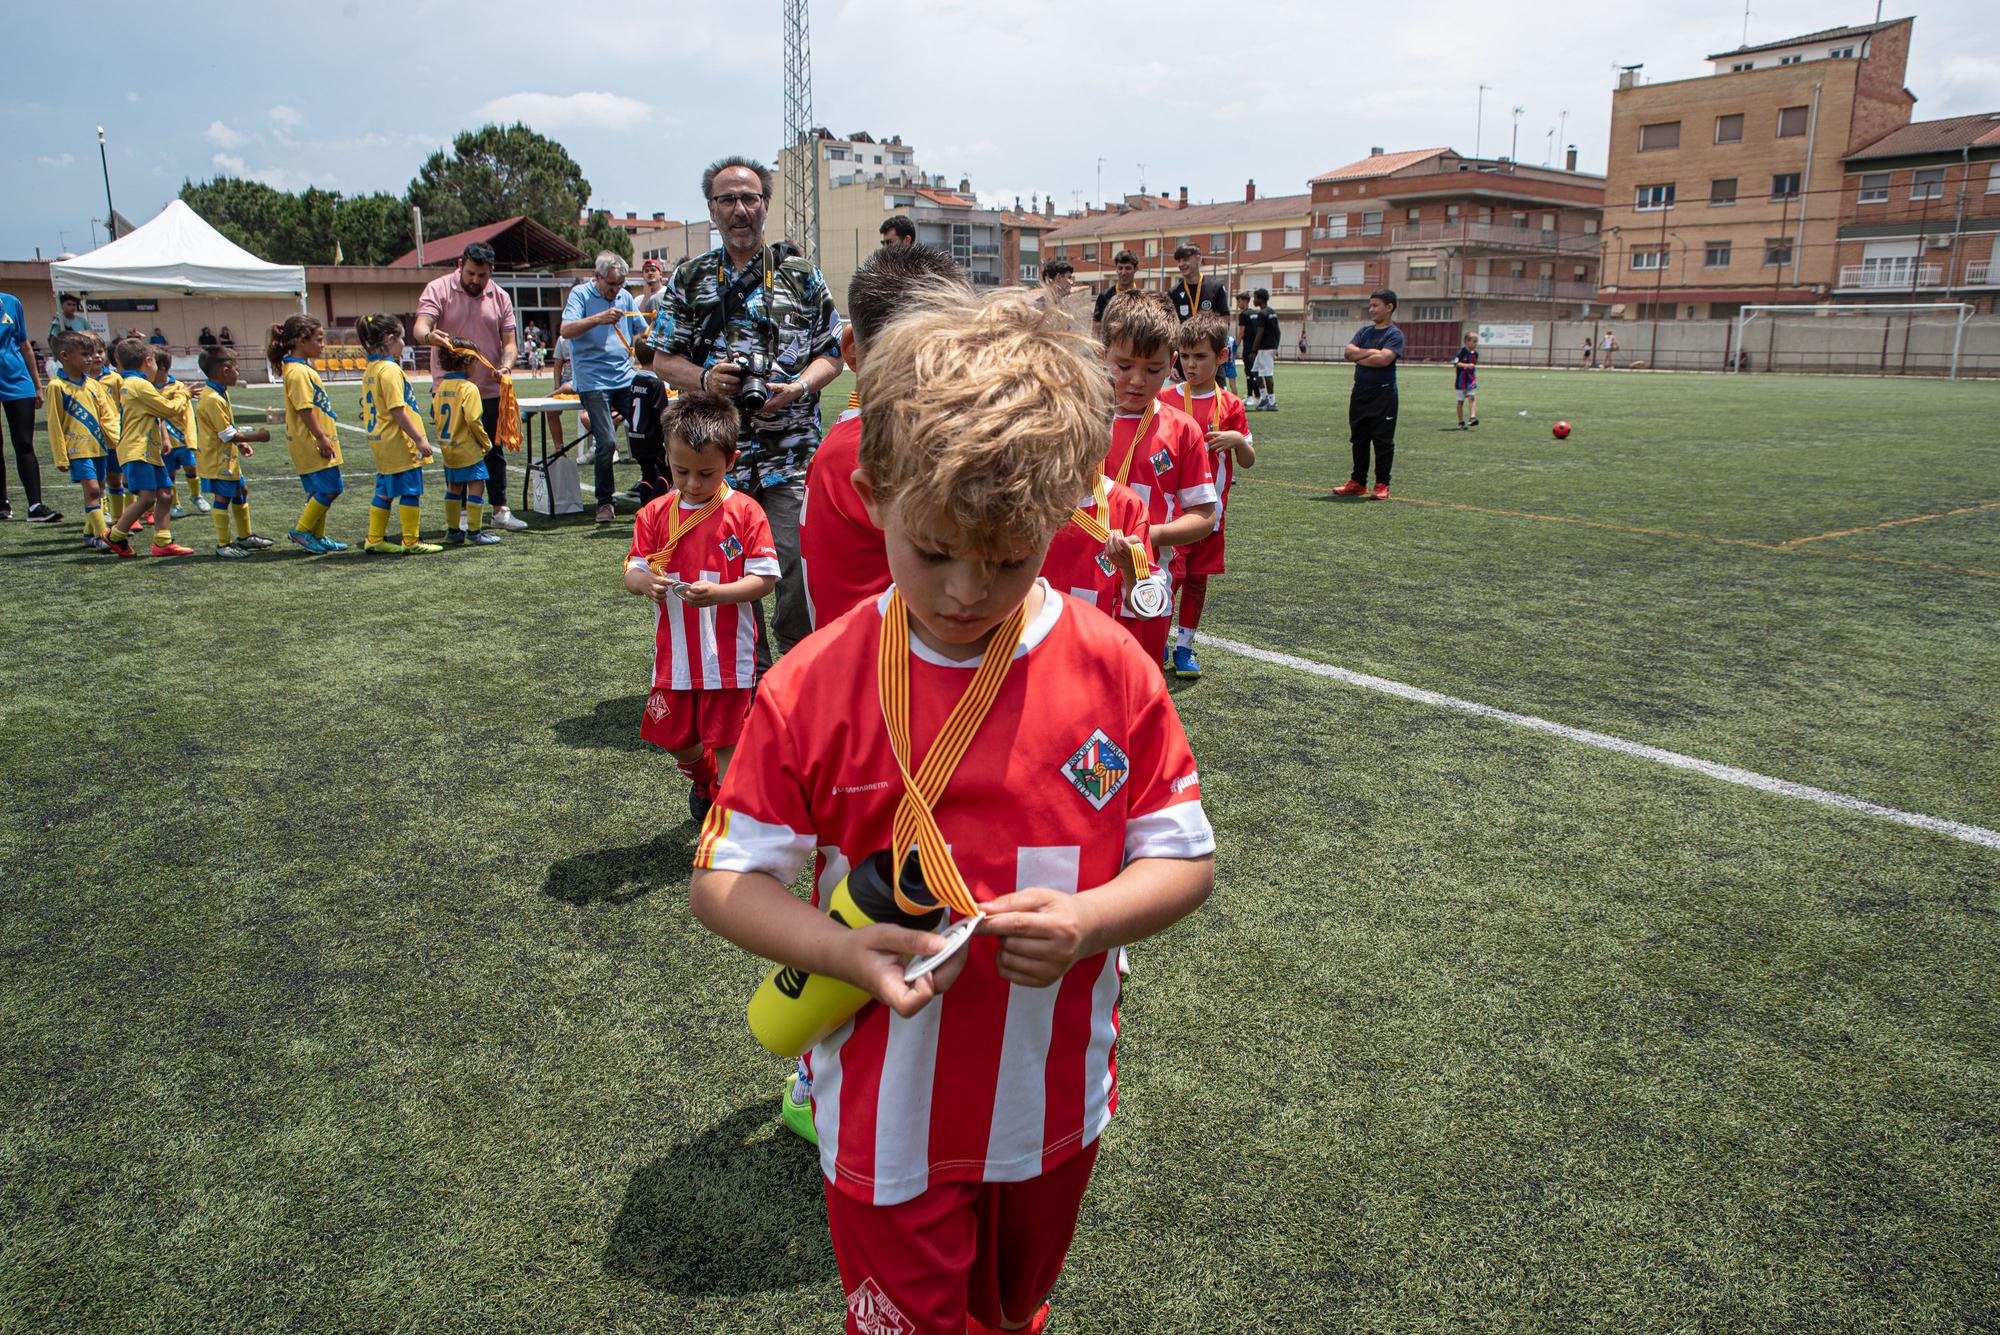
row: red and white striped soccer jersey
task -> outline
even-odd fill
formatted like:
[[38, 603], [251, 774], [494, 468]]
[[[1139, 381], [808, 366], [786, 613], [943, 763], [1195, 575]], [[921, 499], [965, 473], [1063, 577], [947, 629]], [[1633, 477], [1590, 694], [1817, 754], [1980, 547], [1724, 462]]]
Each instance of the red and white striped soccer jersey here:
[[[822, 1169], [836, 1189], [882, 1206], [908, 1200], [943, 1181], [1020, 1181], [1038, 1176], [1096, 1139], [1115, 1109], [1115, 1056], [1123, 951], [1082, 959], [1047, 989], [1013, 986], [996, 972], [997, 939], [980, 935], [969, 944], [967, 965], [949, 991], [908, 1020], [872, 1002], [809, 1054]], [[1137, 858], [1198, 858], [1214, 851], [1192, 754], [1156, 664], [1117, 626], [1043, 584], [1043, 603], [995, 700], [935, 811], [974, 896], [982, 902], [1030, 886], [1089, 893]], [[694, 860], [697, 868], [765, 872], [788, 884], [816, 849], [822, 858], [814, 896], [824, 898], [852, 864], [889, 845], [894, 811], [903, 792], [881, 715], [876, 663], [884, 599], [857, 608], [799, 644], [766, 675]], [[911, 764], [919, 764], [977, 667], [936, 656], [911, 636]]]
[[825, 437], [808, 467], [799, 521], [800, 560], [806, 587], [809, 614], [813, 628], [828, 624], [852, 608], [879, 596], [891, 584], [884, 535], [871, 521], [851, 480], [858, 463], [861, 423], [858, 412], [844, 416]]
[[[1116, 567], [1103, 559], [1104, 546], [1072, 521], [1066, 521], [1054, 536], [1041, 572], [1055, 588], [1091, 605], [1110, 616], [1117, 616], [1122, 603], [1123, 583]], [[1107, 513], [1096, 516], [1111, 530], [1145, 540], [1150, 526], [1144, 502], [1129, 488], [1108, 479]], [[1084, 499], [1078, 507], [1090, 512], [1095, 506], [1095, 494]], [[1158, 572], [1158, 562], [1149, 560], [1150, 570]]]
[[[754, 683], [755, 617], [750, 604], [725, 604], [697, 609], [670, 595], [657, 606], [653, 688], [680, 690], [749, 688]], [[779, 564], [770, 529], [761, 507], [739, 492], [732, 491], [720, 507], [680, 538], [666, 571], [684, 582], [729, 583], [749, 575], [779, 576]], [[635, 517], [633, 542], [626, 563], [641, 563], [667, 545], [672, 506], [683, 514], [701, 507], [683, 505], [676, 490], [647, 503]]]
[[[1150, 523], [1156, 527], [1174, 519], [1190, 506], [1211, 503], [1218, 499], [1204, 433], [1192, 418], [1164, 402], [1157, 409], [1147, 437], [1134, 454], [1125, 482], [1147, 505]], [[1116, 479], [1127, 454], [1140, 420], [1138, 416], [1117, 415], [1113, 418], [1111, 443], [1102, 472]]]
[[[1210, 394], [1192, 396], [1185, 383], [1164, 388], [1159, 396], [1161, 402], [1187, 413], [1196, 423], [1205, 438], [1210, 431], [1242, 433], [1248, 440], [1252, 437], [1242, 399], [1221, 387]], [[1208, 455], [1218, 506], [1215, 528], [1210, 538], [1223, 533], [1229, 491], [1233, 481], [1234, 451], [1210, 451]]]

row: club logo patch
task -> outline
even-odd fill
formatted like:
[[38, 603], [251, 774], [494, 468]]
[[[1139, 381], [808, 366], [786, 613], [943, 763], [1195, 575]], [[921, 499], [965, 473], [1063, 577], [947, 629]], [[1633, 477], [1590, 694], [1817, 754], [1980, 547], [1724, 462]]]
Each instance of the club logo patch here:
[[729, 535], [724, 537], [719, 545], [725, 558], [731, 560], [739, 558], [742, 553], [742, 546], [736, 535]]
[[1114, 577], [1118, 574], [1116, 568], [1109, 558], [1100, 551], [1095, 558], [1097, 565], [1106, 577]]
[[864, 1335], [909, 1335], [912, 1329], [903, 1313], [887, 1296], [871, 1275], [864, 1279], [848, 1298], [847, 1308], [855, 1328]]
[[1063, 765], [1064, 776], [1095, 809], [1101, 811], [1122, 788], [1129, 777], [1129, 762], [1125, 753], [1098, 728], [1072, 755]]
[[646, 719], [656, 723], [666, 718], [670, 711], [669, 694], [666, 690], [655, 689], [650, 694], [645, 711]]
[[1168, 450], [1162, 448], [1151, 456], [1150, 462], [1156, 474], [1165, 474], [1172, 462], [1172, 458]]

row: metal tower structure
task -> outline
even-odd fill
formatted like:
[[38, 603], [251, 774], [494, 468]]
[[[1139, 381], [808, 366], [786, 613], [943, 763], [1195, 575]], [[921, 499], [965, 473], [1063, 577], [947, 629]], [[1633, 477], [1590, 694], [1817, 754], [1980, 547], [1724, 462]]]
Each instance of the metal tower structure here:
[[809, 0], [784, 0], [785, 40], [784, 100], [785, 124], [783, 141], [789, 150], [784, 163], [785, 201], [784, 235], [801, 247], [810, 261], [818, 262], [820, 201], [819, 196], [819, 147], [813, 136], [812, 90], [809, 11]]

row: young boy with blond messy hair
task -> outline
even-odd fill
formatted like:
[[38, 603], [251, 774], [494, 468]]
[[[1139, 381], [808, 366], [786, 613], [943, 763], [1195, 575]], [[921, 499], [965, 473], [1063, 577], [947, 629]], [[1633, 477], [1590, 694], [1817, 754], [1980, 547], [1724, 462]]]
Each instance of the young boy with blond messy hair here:
[[[732, 767], [698, 843], [690, 900], [700, 921], [739, 945], [797, 970], [845, 979], [873, 999], [810, 1051], [815, 1117], [832, 1239], [852, 1332], [1042, 1330], [1047, 1295], [1062, 1270], [1102, 1132], [1113, 1111], [1123, 946], [1159, 932], [1201, 905], [1213, 886], [1213, 841], [1188, 743], [1158, 670], [1125, 632], [1037, 577], [1052, 537], [1097, 477], [1109, 404], [1096, 350], [1065, 314], [1032, 292], [1001, 292], [982, 301], [913, 310], [871, 343], [859, 382], [865, 409], [856, 486], [884, 537], [893, 585], [802, 641], [764, 677]], [[909, 978], [909, 957], [943, 950], [940, 936], [886, 923], [852, 929], [786, 891], [814, 848], [823, 856], [815, 899], [878, 851], [905, 876], [979, 909], [969, 943], [930, 973]]]

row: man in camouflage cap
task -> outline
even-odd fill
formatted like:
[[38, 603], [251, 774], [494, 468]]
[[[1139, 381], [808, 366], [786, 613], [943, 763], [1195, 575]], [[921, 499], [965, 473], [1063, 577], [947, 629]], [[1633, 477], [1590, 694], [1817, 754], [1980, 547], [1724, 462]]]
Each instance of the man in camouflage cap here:
[[735, 400], [742, 389], [750, 353], [768, 358], [769, 401], [758, 412], [744, 411], [739, 458], [729, 483], [760, 503], [771, 526], [781, 566], [773, 637], [780, 651], [787, 650], [810, 631], [799, 551], [798, 526], [806, 469], [821, 437], [819, 392], [842, 372], [838, 346], [840, 320], [824, 277], [786, 241], [766, 247], [764, 233], [772, 189], [772, 173], [760, 163], [732, 156], [711, 164], [703, 173], [703, 190], [723, 246], [680, 265], [663, 291], [650, 336], [656, 351], [655, 370], [681, 392], [702, 391]]

